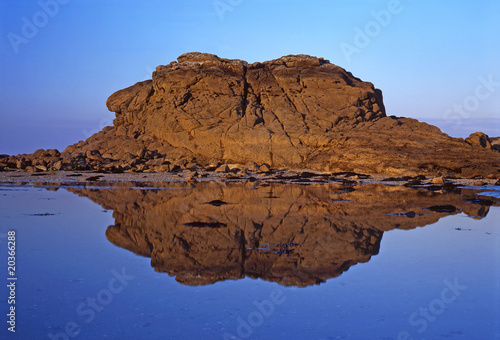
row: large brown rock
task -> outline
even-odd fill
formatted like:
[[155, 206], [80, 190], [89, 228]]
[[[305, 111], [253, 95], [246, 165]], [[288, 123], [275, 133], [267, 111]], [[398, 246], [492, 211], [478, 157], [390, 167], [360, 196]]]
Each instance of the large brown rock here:
[[[198, 162], [206, 163], [215, 158], [220, 161], [244, 164], [250, 161], [270, 164], [274, 167], [303, 167], [317, 149], [332, 144], [334, 127], [350, 127], [362, 122], [385, 116], [381, 92], [368, 83], [355, 78], [344, 70], [322, 59], [308, 56], [290, 56], [263, 63], [248, 64], [244, 61], [222, 59], [214, 55], [194, 53], [179, 56], [178, 61], [165, 66], [159, 66], [153, 76], [153, 80], [139, 83], [127, 89], [116, 92], [107, 101], [108, 108], [117, 113], [115, 129], [123, 135], [156, 140], [161, 145], [160, 150], [168, 155], [197, 157]], [[314, 168], [328, 167], [328, 164], [310, 164]]]
[[[475, 133], [465, 140], [448, 136], [435, 127], [412, 119], [386, 115], [381, 92], [370, 83], [362, 81], [343, 69], [323, 59], [304, 55], [287, 56], [266, 62], [249, 64], [245, 61], [224, 59], [211, 54], [187, 53], [165, 66], [158, 66], [151, 79], [114, 93], [107, 101], [108, 108], [117, 114], [112, 127], [107, 127], [87, 139], [69, 147], [61, 154], [48, 155], [43, 149], [39, 153], [49, 167], [61, 160], [61, 169], [132, 171], [161, 171], [166, 165], [153, 166], [151, 162], [159, 159], [172, 163], [180, 159], [185, 163], [195, 162], [200, 165], [241, 164], [255, 163], [277, 168], [322, 170], [336, 172], [347, 171], [404, 175], [421, 175], [500, 178], [500, 152], [483, 133]], [[17, 168], [17, 161], [1, 161], [0, 169]], [[34, 157], [26, 157], [35, 165]]]
[[249, 64], [245, 61], [224, 59], [211, 54], [189, 53], [180, 56], [177, 62], [157, 67], [152, 80], [143, 81], [111, 95], [107, 102], [108, 109], [117, 113], [114, 126], [66, 150], [62, 155], [97, 150], [118, 159], [126, 157], [123, 150], [130, 149], [132, 155], [144, 149], [156, 152], [169, 159], [185, 158], [192, 159], [203, 165], [217, 163], [249, 163], [268, 164], [272, 167], [303, 168], [318, 170], [415, 175], [419, 174], [470, 177], [479, 175], [499, 179], [500, 154], [490, 148], [486, 137], [476, 135], [466, 141], [448, 136], [435, 127], [412, 119], [386, 116], [381, 92], [370, 83], [362, 81], [343, 69], [323, 59], [304, 55], [288, 56], [266, 62]]

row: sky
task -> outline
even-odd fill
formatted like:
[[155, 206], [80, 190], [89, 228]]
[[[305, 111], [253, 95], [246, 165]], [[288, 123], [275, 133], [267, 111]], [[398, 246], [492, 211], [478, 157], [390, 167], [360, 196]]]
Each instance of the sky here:
[[85, 139], [105, 126], [111, 125], [115, 114], [108, 111], [104, 102], [113, 92], [150, 78], [156, 66], [168, 64], [182, 54], [194, 51], [212, 53], [224, 58], [241, 59], [249, 62], [264, 61], [291, 54], [307, 54], [327, 59], [365, 81], [371, 82], [383, 91], [387, 114], [415, 118], [438, 126], [443, 131], [455, 137], [466, 137], [473, 132], [482, 131], [491, 136], [500, 136], [500, 25], [500, 1], [428, 0], [189, 0], [180, 1], [160, 0], [39, 0], [7, 0], [0, 3], [0, 154], [30, 153], [40, 148], [56, 148], [62, 151], [68, 145]]

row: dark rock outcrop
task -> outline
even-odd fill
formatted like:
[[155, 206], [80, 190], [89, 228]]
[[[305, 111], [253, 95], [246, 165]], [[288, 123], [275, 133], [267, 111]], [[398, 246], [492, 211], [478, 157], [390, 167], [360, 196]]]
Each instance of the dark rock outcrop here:
[[[267, 165], [273, 168], [302, 169], [407, 175], [434, 175], [464, 177], [480, 176], [500, 179], [500, 153], [492, 149], [487, 135], [474, 134], [466, 140], [449, 137], [436, 127], [412, 119], [386, 116], [381, 92], [370, 83], [362, 81], [343, 69], [323, 59], [304, 55], [287, 56], [266, 62], [249, 64], [245, 61], [224, 59], [210, 54], [188, 52], [166, 66], [158, 66], [151, 80], [141, 82], [112, 94], [107, 101], [108, 109], [116, 113], [113, 127], [107, 127], [86, 140], [68, 147], [60, 156], [56, 169], [71, 169], [117, 171], [170, 171], [179, 160], [205, 166], [219, 165], [227, 163]], [[8, 164], [4, 167], [24, 168], [26, 164]]]
[[221, 183], [199, 183], [193, 188], [178, 187], [165, 190], [114, 189], [110, 190], [82, 189], [67, 189], [72, 192], [90, 199], [108, 209], [112, 209], [115, 224], [107, 228], [106, 236], [113, 244], [144, 256], [151, 257], [151, 264], [157, 271], [176, 276], [177, 281], [190, 285], [208, 284], [223, 280], [248, 277], [277, 282], [284, 285], [306, 286], [319, 283], [338, 276], [355, 264], [369, 261], [372, 256], [378, 253], [383, 232], [395, 229], [411, 229], [431, 224], [448, 215], [463, 213], [474, 218], [485, 217], [492, 204], [499, 204], [497, 199], [478, 199], [472, 190], [455, 189], [449, 192], [408, 189], [402, 186], [392, 187], [383, 185], [347, 187], [339, 185], [308, 185], [284, 184], [261, 185], [253, 183], [237, 183], [228, 185]]

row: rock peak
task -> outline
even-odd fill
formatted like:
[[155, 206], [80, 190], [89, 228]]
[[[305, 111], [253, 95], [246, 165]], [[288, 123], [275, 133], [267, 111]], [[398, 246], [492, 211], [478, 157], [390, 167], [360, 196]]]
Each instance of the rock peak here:
[[287, 67], [301, 67], [303, 68], [319, 66], [326, 64], [330, 64], [329, 60], [325, 60], [324, 58], [320, 58], [313, 56], [302, 54], [296, 55], [290, 55], [284, 56], [280, 58], [265, 62], [265, 64], [274, 65], [283, 65]]
[[209, 62], [222, 64], [223, 63], [242, 63], [247, 65], [247, 62], [241, 60], [235, 59], [231, 59], [221, 58], [214, 54], [197, 52], [190, 52], [180, 55], [177, 59], [178, 64], [183, 64], [196, 63], [201, 64]]
[[[289, 67], [306, 67], [319, 66], [330, 63], [330, 61], [323, 58], [304, 54], [299, 54], [295, 55], [287, 55], [270, 61], [264, 62], [264, 64], [273, 65], [283, 65]], [[248, 63], [239, 59], [232, 59], [222, 58], [214, 54], [198, 52], [190, 52], [180, 55], [177, 59], [178, 64], [187, 63], [200, 63], [211, 62], [230, 63], [234, 62], [241, 63], [248, 65]], [[261, 62], [257, 62], [254, 64], [261, 64]]]
[[[247, 69], [252, 69], [265, 68], [269, 70], [281, 67], [289, 68], [297, 70], [323, 66], [328, 67], [330, 72], [335, 71], [340, 73], [344, 73], [346, 77], [352, 77], [352, 74], [337, 66], [330, 63], [330, 61], [323, 58], [303, 54], [283, 56], [279, 58], [263, 62], [255, 62], [251, 64], [243, 60], [222, 58], [214, 54], [197, 52], [189, 52], [179, 56], [177, 60], [165, 66], [158, 66], [157, 71], [167, 69], [190, 68], [204, 69], [213, 68], [219, 68], [232, 71], [239, 73], [245, 73]], [[356, 80], [360, 81], [357, 77]]]

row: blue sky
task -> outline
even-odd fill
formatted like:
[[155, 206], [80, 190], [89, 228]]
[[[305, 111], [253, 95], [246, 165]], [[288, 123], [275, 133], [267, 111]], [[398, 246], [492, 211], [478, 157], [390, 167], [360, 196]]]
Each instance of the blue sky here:
[[388, 115], [413, 117], [436, 125], [452, 136], [463, 137], [475, 131], [483, 131], [492, 136], [500, 136], [500, 20], [500, 1], [388, 0], [329, 0], [204, 0], [180, 1], [158, 0], [119, 1], [85, 0], [0, 1], [0, 153], [12, 154], [33, 152], [36, 148], [64, 148], [111, 124], [114, 114], [106, 110], [105, 101], [113, 92], [150, 77], [156, 66], [167, 64], [185, 52], [196, 51], [213, 53], [222, 57], [243, 59], [252, 62], [278, 58], [284, 55], [303, 53], [325, 58], [382, 89]]

